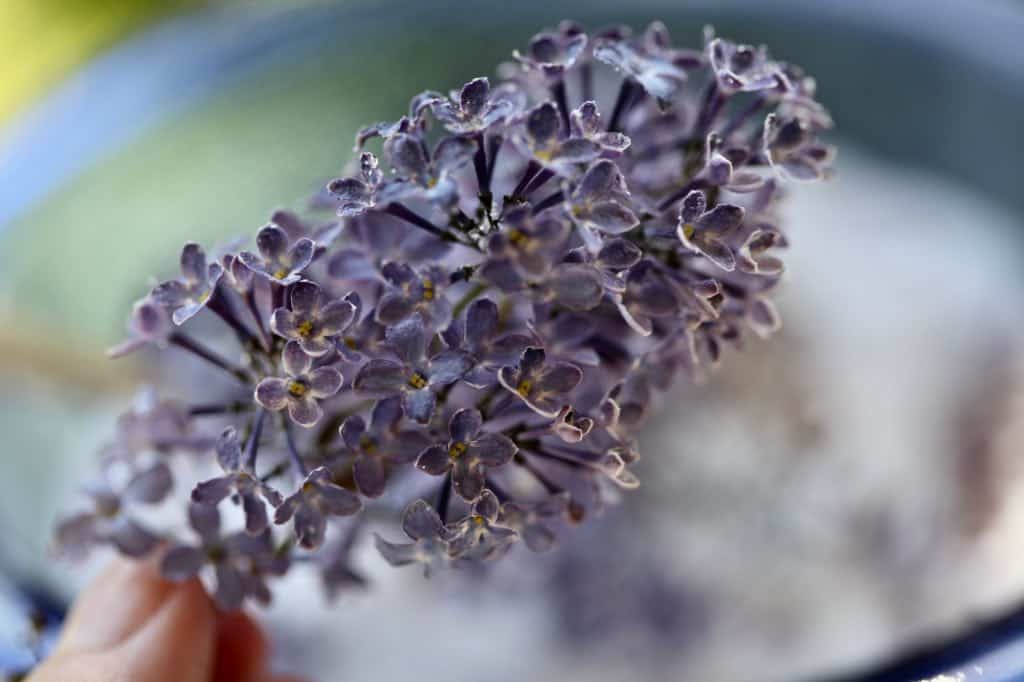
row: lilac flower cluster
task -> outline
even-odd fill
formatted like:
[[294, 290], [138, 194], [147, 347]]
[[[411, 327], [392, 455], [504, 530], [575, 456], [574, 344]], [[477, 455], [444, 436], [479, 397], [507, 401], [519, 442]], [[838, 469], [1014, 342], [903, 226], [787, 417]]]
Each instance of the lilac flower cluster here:
[[[256, 235], [256, 249], [209, 255], [196, 243], [183, 247], [180, 276], [160, 284], [134, 308], [128, 340], [113, 351], [119, 356], [150, 345], [191, 354], [232, 381], [233, 389], [213, 381], [198, 404], [158, 401], [134, 413], [103, 460], [103, 483], [90, 489], [90, 507], [59, 526], [59, 544], [70, 552], [108, 543], [129, 556], [143, 556], [163, 544], [163, 571], [173, 579], [206, 574], [225, 608], [271, 597], [268, 584], [296, 563], [319, 566], [329, 594], [363, 581], [351, 563], [351, 549], [367, 529], [400, 519], [404, 541], [384, 529], [375, 546], [391, 565], [421, 564], [424, 572], [496, 559], [520, 541], [531, 551], [552, 547], [560, 527], [577, 523], [599, 510], [611, 491], [637, 487], [635, 433], [660, 392], [681, 372], [691, 375], [718, 362], [724, 346], [739, 344], [749, 331], [765, 336], [780, 324], [769, 297], [783, 270], [775, 251], [787, 242], [775, 216], [781, 181], [827, 178], [834, 151], [817, 138], [832, 122], [814, 98], [815, 82], [797, 67], [771, 58], [765, 49], [728, 42], [707, 31], [701, 52], [673, 47], [665, 27], [657, 22], [636, 37], [623, 26], [588, 35], [574, 23], [537, 35], [503, 70], [501, 84], [477, 77], [449, 95], [430, 91], [414, 96], [407, 115], [360, 129], [352, 166], [312, 199], [307, 218], [281, 210]], [[153, 510], [184, 484], [188, 504], [170, 521]], [[212, 314], [230, 337], [217, 336], [192, 322]]]

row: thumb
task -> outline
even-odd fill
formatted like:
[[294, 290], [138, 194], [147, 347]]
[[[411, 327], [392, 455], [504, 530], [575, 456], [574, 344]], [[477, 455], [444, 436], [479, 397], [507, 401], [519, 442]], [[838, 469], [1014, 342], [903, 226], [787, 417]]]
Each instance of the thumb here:
[[153, 564], [120, 561], [109, 569], [77, 599], [53, 656], [29, 677], [28, 682], [106, 682], [113, 679], [123, 679], [135, 682], [208, 682], [212, 674], [217, 626], [217, 617], [212, 603], [197, 580], [177, 584], [161, 579]]

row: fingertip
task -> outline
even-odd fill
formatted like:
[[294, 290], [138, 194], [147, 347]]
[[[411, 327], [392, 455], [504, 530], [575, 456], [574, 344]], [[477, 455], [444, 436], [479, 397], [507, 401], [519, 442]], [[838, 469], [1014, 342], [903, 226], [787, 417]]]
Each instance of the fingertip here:
[[115, 647], [124, 641], [156, 613], [174, 589], [174, 585], [160, 576], [153, 562], [116, 559], [76, 599], [55, 650], [56, 656], [103, 651]]
[[219, 615], [213, 680], [230, 680], [240, 682], [260, 682], [265, 670], [268, 647], [266, 638], [258, 624], [241, 610]]
[[175, 586], [171, 595], [156, 614], [138, 631], [122, 645], [128, 675], [127, 679], [151, 679], [155, 671], [159, 674], [166, 673], [166, 677], [157, 677], [152, 679], [170, 682], [207, 682], [214, 665], [214, 646], [217, 633], [217, 614], [213, 604], [199, 580], [194, 578]]

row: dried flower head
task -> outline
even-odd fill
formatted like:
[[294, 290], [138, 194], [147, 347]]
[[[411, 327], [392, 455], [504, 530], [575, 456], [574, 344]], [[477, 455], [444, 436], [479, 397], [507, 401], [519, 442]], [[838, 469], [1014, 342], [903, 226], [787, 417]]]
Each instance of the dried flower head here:
[[[771, 298], [784, 268], [778, 252], [788, 243], [775, 208], [783, 181], [827, 179], [834, 151], [818, 139], [832, 121], [814, 97], [814, 79], [769, 53], [707, 34], [701, 51], [676, 47], [660, 22], [635, 35], [620, 26], [589, 37], [581, 26], [568, 22], [534, 37], [497, 82], [478, 76], [446, 96], [430, 89], [413, 97], [406, 115], [360, 129], [349, 169], [315, 197], [308, 214], [279, 210], [256, 235], [254, 252], [231, 246], [210, 264], [200, 246], [188, 243], [180, 255], [181, 276], [158, 285], [132, 312], [128, 338], [114, 356], [151, 344], [173, 363], [186, 352], [231, 382], [208, 381], [194, 403], [152, 400], [120, 420], [116, 441], [105, 449], [102, 483], [88, 489], [89, 506], [59, 526], [57, 541], [70, 553], [105, 543], [132, 557], [148, 554], [162, 542], [170, 547], [161, 564], [168, 578], [206, 577], [224, 608], [270, 600], [272, 581], [294, 567], [320, 568], [328, 595], [365, 583], [351, 550], [371, 528], [382, 558], [394, 566], [421, 564], [425, 573], [494, 561], [521, 543], [534, 552], [552, 549], [565, 528], [586, 519], [614, 490], [637, 487], [635, 432], [676, 376], [719, 363], [724, 347], [779, 328]], [[149, 506], [179, 513], [177, 523], [150, 521]], [[396, 532], [375, 527], [387, 517], [399, 521], [407, 541], [391, 542]], [[212, 314], [224, 327], [194, 324], [195, 317]]]

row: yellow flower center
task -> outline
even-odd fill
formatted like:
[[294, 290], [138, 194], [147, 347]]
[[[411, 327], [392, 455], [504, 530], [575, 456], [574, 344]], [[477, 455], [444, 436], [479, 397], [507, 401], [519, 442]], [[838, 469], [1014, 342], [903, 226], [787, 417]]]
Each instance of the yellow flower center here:
[[689, 223], [683, 224], [683, 233], [687, 240], [692, 239], [695, 232], [695, 226]]
[[360, 437], [359, 444], [360, 449], [366, 453], [371, 455], [376, 453], [378, 449], [376, 441], [368, 436], [364, 435]]
[[209, 290], [202, 293], [198, 298], [198, 303], [202, 304], [209, 300], [212, 294], [212, 290]]
[[518, 384], [516, 388], [516, 392], [522, 397], [528, 397], [532, 388], [532, 382], [528, 379], [522, 379]]
[[451, 444], [448, 451], [448, 454], [451, 459], [457, 459], [466, 453], [468, 447], [466, 443], [459, 441]]
[[274, 272], [273, 275], [275, 279], [282, 280], [287, 277], [289, 273], [287, 269], [281, 268]]
[[542, 161], [549, 161], [553, 158], [554, 150], [550, 148], [540, 149], [534, 151], [534, 156], [538, 159]]
[[426, 301], [430, 301], [434, 299], [435, 295], [435, 286], [432, 280], [428, 278], [424, 278], [422, 281], [422, 299]]
[[522, 232], [513, 228], [508, 231], [507, 235], [510, 242], [514, 245], [520, 247], [525, 247], [530, 242], [530, 238]]
[[473, 524], [479, 528], [484, 526], [486, 522], [485, 518], [480, 515], [473, 515], [472, 520]]
[[297, 326], [297, 331], [300, 336], [304, 337], [308, 337], [312, 332], [314, 327], [313, 322], [309, 320], [305, 320]]
[[291, 381], [288, 386], [288, 393], [294, 397], [300, 398], [306, 395], [309, 389], [305, 383], [300, 381]]
[[427, 385], [427, 379], [423, 375], [418, 372], [414, 372], [408, 379], [408, 384], [412, 387], [416, 389], [424, 389]]

